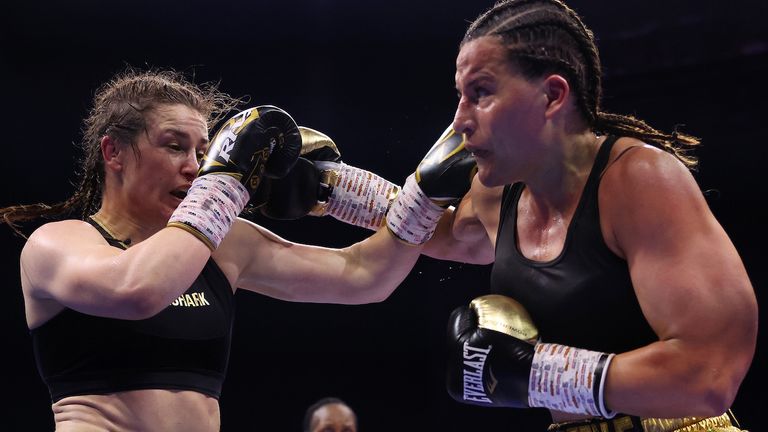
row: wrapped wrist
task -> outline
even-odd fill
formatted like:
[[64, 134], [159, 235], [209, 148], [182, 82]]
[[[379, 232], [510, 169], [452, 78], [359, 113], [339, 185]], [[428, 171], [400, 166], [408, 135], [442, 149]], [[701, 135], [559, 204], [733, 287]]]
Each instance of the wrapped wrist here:
[[604, 400], [605, 383], [609, 364], [615, 355], [556, 344], [540, 343], [536, 345], [529, 380], [528, 402], [530, 407], [542, 407], [563, 412], [611, 418], [617, 414], [607, 409]]
[[329, 190], [327, 200], [318, 204], [311, 214], [316, 215], [328, 214], [344, 222], [365, 228], [375, 230], [382, 226], [393, 201], [400, 191], [400, 187], [373, 173], [365, 170], [341, 163], [316, 161], [316, 166], [323, 171], [321, 181]]
[[410, 244], [418, 245], [426, 243], [432, 236], [445, 209], [435, 203], [423, 193], [413, 174], [407, 178], [403, 188], [387, 216], [386, 220], [388, 229], [398, 238]]
[[186, 196], [169, 219], [168, 226], [180, 228], [190, 232], [202, 241], [212, 250], [216, 249], [248, 201], [249, 194], [246, 188], [235, 178], [226, 174], [208, 174], [195, 179]]

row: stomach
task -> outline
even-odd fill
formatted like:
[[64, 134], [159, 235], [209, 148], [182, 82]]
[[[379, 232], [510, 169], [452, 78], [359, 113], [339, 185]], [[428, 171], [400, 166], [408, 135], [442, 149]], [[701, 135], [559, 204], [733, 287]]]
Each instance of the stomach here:
[[101, 395], [82, 395], [66, 397], [54, 403], [52, 407], [57, 432], [121, 431], [208, 432], [218, 432], [220, 428], [220, 413], [218, 399], [195, 391], [179, 390], [144, 389]]

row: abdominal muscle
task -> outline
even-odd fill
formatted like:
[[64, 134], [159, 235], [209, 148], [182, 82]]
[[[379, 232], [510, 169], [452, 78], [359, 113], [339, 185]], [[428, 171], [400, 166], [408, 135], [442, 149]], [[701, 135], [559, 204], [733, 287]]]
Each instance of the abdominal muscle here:
[[218, 399], [193, 391], [148, 389], [122, 392], [104, 395], [84, 395], [67, 397], [56, 402], [52, 406], [57, 432], [133, 431], [194, 432], [218, 432], [220, 428], [220, 415]]

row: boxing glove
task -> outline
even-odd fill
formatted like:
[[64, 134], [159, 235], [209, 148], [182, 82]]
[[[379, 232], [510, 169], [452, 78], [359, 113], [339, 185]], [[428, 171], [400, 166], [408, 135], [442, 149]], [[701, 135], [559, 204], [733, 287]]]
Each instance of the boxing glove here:
[[302, 146], [301, 136], [297, 125], [290, 115], [276, 106], [264, 105], [243, 111], [230, 118], [218, 131], [212, 140], [198, 172], [198, 178], [213, 173], [231, 176], [238, 180], [248, 191], [250, 196], [254, 193], [263, 177], [278, 178], [285, 176], [297, 162]]
[[280, 179], [266, 179], [260, 187], [259, 196], [266, 195], [263, 205], [259, 207], [262, 214], [273, 219], [296, 219], [306, 215], [321, 216], [329, 215], [347, 223], [374, 230], [382, 226], [386, 214], [400, 187], [373, 173], [341, 162], [339, 149], [330, 137], [313, 129], [299, 126], [303, 142], [301, 156], [288, 175]]
[[534, 351], [534, 345], [538, 336], [537, 330], [527, 313], [520, 304], [509, 298], [496, 295], [489, 295], [474, 299], [469, 306], [458, 307], [450, 315], [448, 329], [449, 356], [447, 382], [449, 394], [455, 399], [470, 404], [516, 407], [527, 407], [528, 383]]
[[473, 156], [465, 147], [466, 139], [465, 135], [457, 133], [452, 127], [448, 127], [427, 153], [417, 167], [414, 173], [414, 179], [422, 191], [435, 203], [442, 207], [446, 207], [457, 203], [468, 192], [473, 178], [477, 171], [477, 166]]
[[448, 127], [427, 153], [413, 174], [406, 179], [406, 183], [387, 216], [387, 227], [398, 238], [410, 244], [422, 244], [430, 239], [444, 210], [459, 201], [469, 190], [473, 178], [477, 171], [476, 163], [473, 156], [465, 147], [466, 137], [456, 132], [452, 127]]
[[228, 119], [215, 135], [203, 160], [202, 165], [186, 196], [171, 216], [167, 226], [183, 229], [193, 234], [213, 250], [218, 246], [239, 214], [257, 190], [263, 177], [277, 178], [288, 173], [297, 160], [301, 147], [301, 137], [296, 124], [286, 112], [274, 106], [260, 106], [243, 111]]
[[331, 191], [333, 176], [333, 166], [324, 169], [317, 165], [318, 161], [334, 162], [339, 160], [341, 156], [336, 145], [331, 138], [320, 132], [310, 128], [299, 126], [302, 143], [300, 156], [291, 170], [283, 177], [279, 179], [265, 179], [259, 187], [258, 193], [261, 204], [254, 203], [263, 215], [273, 219], [286, 220], [298, 219], [308, 214], [327, 201]]
[[523, 408], [542, 407], [558, 411], [610, 418], [616, 414], [606, 408], [603, 394], [608, 365], [614, 355], [556, 344], [538, 343], [538, 332], [526, 310], [516, 300], [500, 295], [486, 295], [474, 299], [469, 305], [457, 308], [450, 315], [448, 326], [448, 345], [447, 388], [451, 397], [459, 402], [476, 405]]

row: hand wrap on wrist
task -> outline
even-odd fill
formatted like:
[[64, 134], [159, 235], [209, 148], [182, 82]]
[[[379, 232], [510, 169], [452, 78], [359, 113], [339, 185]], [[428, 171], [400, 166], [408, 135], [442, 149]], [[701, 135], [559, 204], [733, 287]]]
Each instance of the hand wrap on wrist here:
[[326, 203], [320, 206], [311, 214], [328, 214], [344, 222], [365, 228], [375, 230], [382, 226], [393, 201], [400, 191], [400, 187], [371, 172], [342, 163], [319, 161], [315, 164], [322, 170], [330, 173], [329, 186], [332, 190]]
[[407, 179], [405, 185], [392, 206], [386, 218], [388, 229], [398, 238], [410, 244], [419, 245], [427, 242], [434, 233], [440, 218], [446, 209], [434, 203], [421, 189], [415, 179], [415, 175], [411, 174]]
[[530, 407], [542, 407], [563, 412], [612, 418], [617, 413], [607, 410], [604, 401], [604, 388], [609, 364], [614, 355], [556, 344], [540, 343], [536, 345], [529, 380], [528, 402]]
[[239, 181], [230, 175], [222, 174], [208, 174], [195, 179], [186, 196], [171, 216], [168, 226], [181, 228], [193, 234], [206, 244], [211, 250], [215, 250], [221, 242], [238, 216], [249, 200], [249, 192]]

